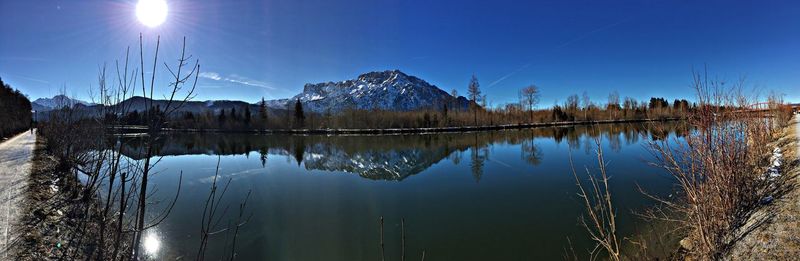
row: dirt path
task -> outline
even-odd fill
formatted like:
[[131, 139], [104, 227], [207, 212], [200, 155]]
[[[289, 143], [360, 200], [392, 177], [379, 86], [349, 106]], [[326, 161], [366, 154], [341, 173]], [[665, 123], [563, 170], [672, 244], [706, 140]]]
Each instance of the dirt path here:
[[3, 259], [7, 259], [9, 255], [9, 250], [13, 250], [13, 244], [19, 237], [15, 230], [18, 221], [21, 214], [20, 202], [23, 197], [24, 188], [27, 184], [30, 173], [32, 156], [36, 138], [35, 133], [25, 132], [0, 143], [0, 249]]
[[779, 197], [773, 202], [754, 214], [747, 226], [745, 226], [746, 235], [733, 246], [726, 260], [798, 260], [800, 256], [800, 140], [800, 117], [796, 116], [791, 123], [795, 126], [786, 129], [785, 135], [775, 144], [783, 150], [783, 162], [781, 168], [783, 178], [786, 178], [787, 185], [785, 194]]

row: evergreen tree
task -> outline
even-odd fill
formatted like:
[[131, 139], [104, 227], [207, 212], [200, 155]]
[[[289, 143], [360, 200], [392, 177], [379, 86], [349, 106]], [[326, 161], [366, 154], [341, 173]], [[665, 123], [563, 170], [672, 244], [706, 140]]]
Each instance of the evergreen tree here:
[[298, 98], [295, 104], [294, 113], [296, 122], [298, 125], [298, 127], [302, 127], [304, 125], [304, 121], [305, 117], [303, 109], [302, 104]]
[[0, 138], [8, 137], [32, 127], [32, 108], [31, 103], [25, 95], [19, 92], [19, 90], [14, 90], [10, 85], [6, 84], [0, 78]]
[[246, 126], [250, 126], [251, 118], [251, 112], [249, 104], [248, 106], [245, 106], [244, 115], [244, 123], [245, 121]]
[[259, 105], [259, 116], [261, 120], [262, 127], [266, 128], [267, 123], [268, 119], [266, 104], [264, 99], [262, 96], [262, 99]]
[[225, 109], [223, 109], [220, 112], [219, 116], [218, 114], [218, 123], [220, 127], [224, 126], [225, 122], [226, 122]]

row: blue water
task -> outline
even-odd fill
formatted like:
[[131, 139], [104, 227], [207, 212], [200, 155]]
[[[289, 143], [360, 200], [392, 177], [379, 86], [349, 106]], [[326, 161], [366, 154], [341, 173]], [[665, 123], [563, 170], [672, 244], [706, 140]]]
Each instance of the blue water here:
[[[653, 204], [638, 191], [637, 185], [656, 195], [670, 194], [672, 180], [661, 170], [648, 165], [652, 159], [645, 144], [654, 137], [679, 139], [675, 134], [684, 131], [676, 124], [659, 125], [657, 133], [652, 126], [628, 124], [453, 134], [377, 136], [287, 136], [228, 134], [184, 134], [165, 137], [157, 153], [164, 156], [156, 166], [157, 173], [151, 179], [153, 198], [163, 200], [148, 211], [155, 216], [175, 195], [179, 173], [184, 172], [177, 204], [166, 220], [147, 234], [146, 239], [159, 243], [152, 246], [151, 256], [160, 259], [195, 256], [200, 243], [200, 221], [219, 158], [220, 187], [231, 181], [221, 203], [229, 207], [217, 228], [222, 229], [235, 222], [239, 206], [250, 190], [250, 196], [244, 209], [246, 223], [240, 228], [235, 249], [239, 260], [378, 260], [381, 256], [379, 218], [384, 217], [385, 257], [397, 261], [401, 254], [401, 219], [405, 220], [405, 256], [411, 260], [419, 259], [424, 251], [428, 260], [506, 260], [561, 259], [569, 245], [580, 255], [593, 246], [578, 220], [583, 211], [569, 162], [571, 154], [580, 179], [586, 180], [586, 167], [595, 173], [597, 165], [595, 138], [600, 137], [611, 179], [611, 191], [619, 216], [620, 236], [631, 236], [643, 222], [631, 215], [631, 211], [640, 211]], [[212, 235], [206, 258], [230, 255], [233, 230]], [[134, 159], [141, 148], [131, 145], [126, 154]]]

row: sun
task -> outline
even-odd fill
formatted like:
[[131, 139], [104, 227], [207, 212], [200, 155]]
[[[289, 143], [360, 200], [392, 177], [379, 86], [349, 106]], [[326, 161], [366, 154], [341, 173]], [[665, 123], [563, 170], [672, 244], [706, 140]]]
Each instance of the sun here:
[[151, 27], [155, 27], [161, 24], [165, 21], [167, 15], [168, 9], [167, 4], [165, 0], [139, 0], [136, 6], [136, 15], [139, 21], [146, 26]]

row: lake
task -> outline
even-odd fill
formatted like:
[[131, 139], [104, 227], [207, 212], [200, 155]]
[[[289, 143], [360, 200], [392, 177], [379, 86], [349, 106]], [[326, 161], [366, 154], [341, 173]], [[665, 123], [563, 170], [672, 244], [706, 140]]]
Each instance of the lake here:
[[[194, 258], [200, 243], [201, 216], [219, 160], [220, 187], [231, 181], [221, 203], [229, 207], [219, 224], [219, 230], [234, 223], [241, 203], [250, 192], [244, 212], [248, 222], [241, 227], [236, 240], [237, 258], [241, 260], [380, 260], [380, 217], [384, 218], [385, 257], [389, 260], [399, 260], [401, 255], [401, 219], [404, 219], [405, 255], [410, 260], [418, 260], [424, 250], [427, 260], [503, 260], [562, 259], [570, 245], [581, 256], [593, 246], [579, 220], [583, 210], [569, 162], [570, 154], [582, 180], [586, 178], [585, 166], [593, 170], [597, 167], [595, 138], [600, 137], [611, 178], [610, 184], [617, 212], [620, 237], [633, 235], [645, 229], [647, 224], [630, 214], [654, 204], [639, 192], [637, 185], [652, 194], [667, 195], [672, 189], [672, 180], [664, 171], [648, 165], [652, 158], [645, 145], [652, 139], [679, 139], [687, 130], [686, 124], [673, 122], [656, 124], [614, 124], [466, 133], [360, 136], [213, 134], [171, 134], [160, 139], [155, 151], [161, 158], [150, 181], [153, 198], [162, 201], [148, 210], [155, 216], [175, 195], [179, 174], [183, 172], [182, 185], [176, 205], [166, 220], [146, 234], [148, 254], [155, 259]], [[206, 257], [213, 259], [230, 254], [233, 231], [229, 230], [211, 236]], [[123, 154], [133, 159], [140, 159], [143, 151], [136, 138], [122, 138], [125, 145]]]

